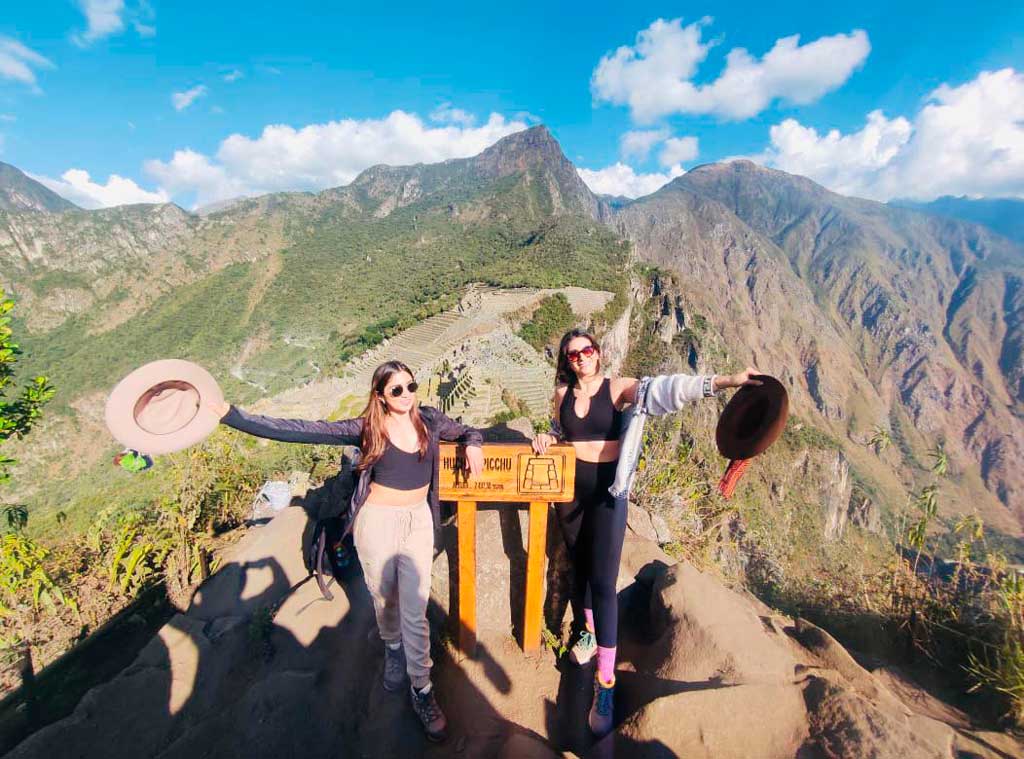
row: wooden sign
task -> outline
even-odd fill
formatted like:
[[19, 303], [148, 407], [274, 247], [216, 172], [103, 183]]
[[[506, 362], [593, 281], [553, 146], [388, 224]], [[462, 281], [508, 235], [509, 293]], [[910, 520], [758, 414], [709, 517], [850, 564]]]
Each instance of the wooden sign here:
[[525, 503], [535, 501], [566, 502], [573, 500], [575, 465], [575, 452], [572, 446], [551, 446], [544, 455], [537, 455], [528, 444], [484, 444], [484, 469], [482, 475], [475, 478], [470, 474], [463, 455], [464, 449], [454, 444], [442, 443], [440, 447], [439, 488], [440, 500], [461, 501]]
[[536, 455], [528, 444], [487, 444], [483, 446], [484, 470], [481, 476], [473, 477], [468, 471], [461, 446], [445, 443], [440, 445], [439, 492], [441, 500], [457, 502], [459, 609], [459, 646], [466, 655], [473, 656], [476, 649], [476, 522], [477, 502], [529, 503], [529, 522], [526, 585], [523, 616], [523, 649], [533, 653], [540, 648], [542, 620], [544, 567], [549, 503], [573, 501], [575, 474], [575, 452], [572, 446], [551, 446], [544, 455]]

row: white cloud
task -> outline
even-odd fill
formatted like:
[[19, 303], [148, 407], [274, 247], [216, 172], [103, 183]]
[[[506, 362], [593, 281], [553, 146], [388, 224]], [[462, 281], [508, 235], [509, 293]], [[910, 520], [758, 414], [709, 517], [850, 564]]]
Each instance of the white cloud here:
[[189, 149], [177, 150], [169, 161], [153, 160], [145, 162], [144, 169], [170, 195], [192, 195], [197, 206], [243, 195], [253, 195], [282, 190], [317, 190], [349, 183], [363, 170], [375, 164], [401, 165], [438, 162], [448, 159], [476, 155], [504, 136], [527, 128], [528, 124], [493, 113], [485, 124], [477, 126], [429, 126], [417, 115], [397, 110], [382, 119], [346, 119], [296, 128], [284, 125], [267, 125], [257, 139], [234, 133], [224, 140], [213, 158]]
[[103, 37], [121, 32], [125, 28], [123, 17], [125, 9], [124, 0], [79, 0], [79, 6], [86, 18], [87, 27], [84, 32], [72, 35], [73, 42], [81, 46], [86, 46]]
[[98, 208], [137, 203], [160, 203], [169, 201], [169, 196], [162, 190], [151, 192], [140, 187], [132, 180], [112, 173], [104, 185], [92, 181], [88, 172], [81, 169], [70, 169], [62, 174], [59, 180], [44, 176], [29, 175], [34, 179], [40, 182], [58, 194], [84, 208]]
[[447, 124], [453, 124], [463, 126], [472, 126], [476, 120], [474, 115], [462, 109], [453, 107], [450, 103], [444, 103], [436, 108], [429, 116], [430, 120], [436, 123]]
[[930, 93], [912, 120], [901, 117], [889, 119], [880, 111], [871, 112], [863, 129], [844, 135], [835, 129], [823, 135], [790, 118], [770, 129], [771, 145], [760, 158], [764, 163], [809, 177], [838, 192], [885, 200], [897, 197], [929, 199], [946, 194], [980, 196], [1024, 196], [1024, 74], [1009, 68], [980, 74], [975, 79], [957, 87], [944, 84]]
[[667, 167], [694, 160], [699, 153], [698, 138], [691, 136], [686, 137], [666, 139], [659, 156], [659, 161], [662, 166]]
[[197, 99], [207, 94], [208, 90], [205, 85], [198, 85], [183, 92], [176, 92], [172, 94], [172, 102], [175, 109], [179, 111], [183, 110], [188, 107]]
[[665, 140], [670, 134], [668, 128], [649, 130], [635, 130], [624, 133], [620, 139], [620, 153], [623, 159], [635, 159], [641, 161], [646, 160], [655, 145]]
[[593, 72], [591, 86], [595, 100], [629, 106], [634, 121], [648, 123], [672, 113], [710, 114], [733, 120], [749, 118], [763, 111], [776, 99], [798, 104], [810, 103], [843, 84], [864, 61], [871, 49], [867, 34], [861, 30], [821, 38], [803, 45], [799, 45], [799, 35], [780, 38], [760, 60], [741, 47], [733, 49], [726, 56], [726, 69], [710, 84], [695, 84], [692, 80], [715, 42], [702, 42], [700, 30], [712, 20], [706, 18], [683, 27], [681, 18], [670, 21], [659, 19], [637, 35], [635, 46], [623, 46], [603, 57]]
[[238, 69], [234, 69], [222, 75], [222, 80], [228, 83], [232, 83], [244, 77], [244, 75], [242, 71]]
[[46, 58], [14, 39], [0, 35], [0, 77], [21, 82], [30, 86], [34, 89], [38, 89], [35, 69], [54, 69], [54, 64]]
[[123, 32], [128, 21], [140, 37], [147, 38], [156, 35], [156, 28], [150, 23], [156, 15], [147, 0], [137, 0], [132, 7], [127, 7], [124, 0], [76, 0], [86, 19], [87, 27], [85, 31], [73, 33], [70, 39], [80, 47], [86, 47], [100, 39]]
[[680, 165], [671, 166], [666, 173], [637, 174], [633, 168], [620, 162], [599, 170], [578, 169], [578, 174], [594, 193], [635, 198], [650, 194], [659, 189], [674, 178], [685, 173]]

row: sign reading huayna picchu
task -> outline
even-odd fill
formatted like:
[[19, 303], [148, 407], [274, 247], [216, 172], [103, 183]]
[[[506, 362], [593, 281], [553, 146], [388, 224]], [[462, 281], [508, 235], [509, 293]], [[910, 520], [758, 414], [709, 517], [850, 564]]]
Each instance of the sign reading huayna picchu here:
[[535, 501], [567, 502], [573, 499], [575, 467], [575, 452], [571, 446], [553, 446], [543, 455], [536, 455], [528, 444], [483, 444], [484, 468], [481, 477], [474, 478], [469, 472], [464, 456], [464, 447], [449, 443], [442, 443], [440, 447], [439, 492], [441, 500], [456, 501], [527, 502]]

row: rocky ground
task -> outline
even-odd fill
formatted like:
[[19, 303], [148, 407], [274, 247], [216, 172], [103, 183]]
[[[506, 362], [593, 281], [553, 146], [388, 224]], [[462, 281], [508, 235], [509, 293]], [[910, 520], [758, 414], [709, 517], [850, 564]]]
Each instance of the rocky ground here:
[[[452, 649], [445, 621], [449, 596], [447, 554], [441, 552], [434, 570], [435, 683], [450, 720], [451, 737], [439, 746], [425, 741], [404, 693], [390, 694], [380, 686], [382, 654], [369, 597], [360, 577], [334, 589], [334, 600], [325, 600], [307, 576], [299, 549], [309, 524], [303, 508], [291, 508], [242, 539], [223, 568], [199, 590], [188, 613], [175, 616], [124, 671], [86, 696], [72, 715], [39, 731], [13, 750], [9, 757], [183, 757], [498, 757], [604, 756], [637, 757], [989, 757], [1002, 759], [1024, 755], [1024, 747], [1005, 734], [973, 730], [966, 716], [932, 698], [892, 670], [868, 672], [825, 632], [803, 621], [783, 617], [745, 593], [733, 591], [687, 564], [674, 562], [650, 540], [628, 532], [620, 583], [622, 641], [615, 733], [596, 743], [585, 728], [593, 672], [570, 665], [547, 648], [535, 657], [524, 656], [516, 640], [525, 523], [508, 510], [481, 511], [478, 526], [480, 647], [475, 659], [462, 658]], [[549, 617], [560, 612], [559, 581], [549, 583]], [[552, 579], [559, 575], [557, 530], [551, 530]], [[447, 545], [455, 535], [452, 525], [444, 532]]]

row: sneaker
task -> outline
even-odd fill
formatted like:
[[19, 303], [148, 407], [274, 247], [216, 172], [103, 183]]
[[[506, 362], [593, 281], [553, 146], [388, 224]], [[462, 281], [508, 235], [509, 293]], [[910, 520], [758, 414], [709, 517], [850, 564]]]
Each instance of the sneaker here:
[[594, 697], [588, 720], [591, 731], [598, 737], [602, 737], [611, 731], [613, 724], [614, 698], [614, 689], [615, 683], [614, 678], [610, 684], [605, 685], [598, 676], [595, 681]]
[[570, 655], [570, 659], [576, 664], [581, 666], [587, 664], [593, 657], [596, 653], [597, 649], [596, 639], [593, 633], [586, 629], [581, 632], [576, 643], [571, 650]]
[[419, 691], [411, 686], [412, 705], [424, 728], [428, 739], [434, 742], [443, 741], [447, 736], [447, 721], [433, 693], [432, 684], [429, 684]]
[[400, 645], [394, 649], [385, 643], [385, 656], [384, 661], [383, 684], [384, 689], [390, 692], [394, 692], [400, 689], [404, 684], [406, 676], [406, 659], [404, 653], [404, 648]]

